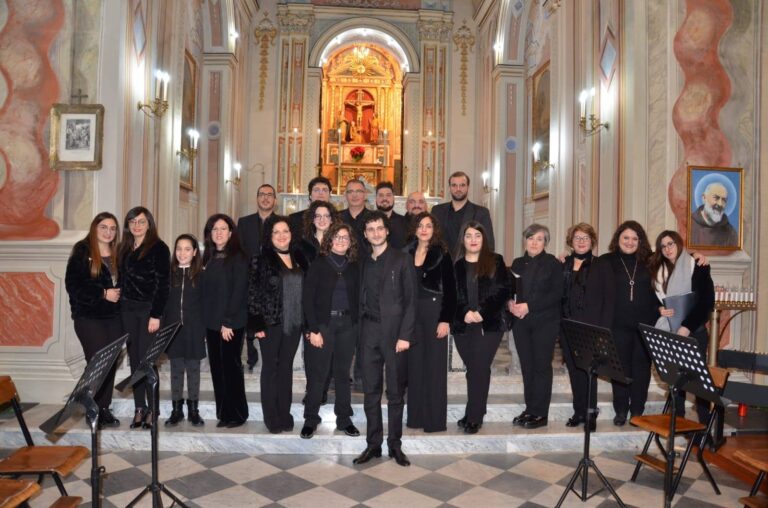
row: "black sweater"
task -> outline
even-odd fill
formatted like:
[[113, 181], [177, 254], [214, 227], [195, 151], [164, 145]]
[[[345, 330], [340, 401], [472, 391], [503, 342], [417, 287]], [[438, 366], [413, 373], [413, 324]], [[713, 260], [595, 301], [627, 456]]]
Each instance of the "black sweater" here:
[[169, 292], [170, 264], [170, 252], [167, 246], [162, 240], [158, 240], [141, 258], [140, 254], [144, 249], [137, 249], [123, 255], [120, 261], [120, 276], [121, 300], [151, 303], [150, 317], [158, 319], [162, 317], [165, 307]]
[[72, 318], [76, 319], [80, 318], [103, 319], [114, 317], [119, 313], [119, 304], [108, 301], [104, 297], [104, 291], [114, 287], [109, 269], [106, 265], [102, 264], [101, 275], [96, 278], [92, 278], [90, 272], [90, 259], [88, 245], [82, 240], [75, 244], [67, 264], [65, 278], [65, 286], [69, 296]]
[[[333, 290], [339, 277], [338, 272], [327, 256], [321, 256], [310, 265], [303, 286], [303, 308], [308, 330], [318, 334], [320, 325], [325, 325], [329, 324]], [[360, 285], [360, 271], [357, 262], [348, 262], [342, 273], [346, 288], [350, 314], [353, 324], [358, 321]]]
[[[431, 246], [428, 250], [422, 268], [422, 275], [419, 283], [422, 290], [443, 297], [438, 322], [452, 323], [456, 312], [457, 295], [453, 263], [449, 253], [437, 246]], [[407, 249], [410, 254], [414, 256], [418, 244], [412, 243]]]
[[207, 329], [218, 330], [223, 326], [233, 329], [245, 328], [247, 319], [246, 310], [246, 301], [248, 292], [247, 263], [244, 254], [238, 254], [228, 257], [219, 257], [218, 252], [208, 261], [202, 275], [203, 303], [204, 322]]
[[[257, 332], [265, 330], [269, 326], [274, 326], [283, 323], [283, 298], [281, 273], [285, 266], [276, 251], [270, 247], [263, 246], [261, 255], [252, 257], [247, 282], [247, 303], [249, 328], [251, 332]], [[308, 268], [308, 264], [301, 250], [294, 247], [291, 252], [292, 263], [299, 266], [304, 273]]]
[[464, 258], [459, 259], [455, 264], [455, 274], [457, 286], [457, 310], [451, 327], [454, 333], [462, 333], [466, 331], [465, 315], [470, 310], [477, 310], [483, 318], [482, 330], [492, 332], [507, 332], [506, 313], [506, 304], [512, 297], [514, 293], [514, 284], [511, 274], [505, 265], [502, 255], [494, 254], [496, 266], [494, 277], [481, 277], [477, 278], [478, 286], [478, 295], [479, 309], [470, 308], [466, 278], [467, 264]]
[[527, 254], [514, 260], [511, 267], [511, 271], [521, 276], [522, 293], [518, 287], [516, 303], [528, 303], [529, 314], [523, 319], [534, 320], [559, 320], [561, 308], [560, 308], [563, 290], [563, 278], [562, 265], [553, 255], [543, 252], [533, 258]]

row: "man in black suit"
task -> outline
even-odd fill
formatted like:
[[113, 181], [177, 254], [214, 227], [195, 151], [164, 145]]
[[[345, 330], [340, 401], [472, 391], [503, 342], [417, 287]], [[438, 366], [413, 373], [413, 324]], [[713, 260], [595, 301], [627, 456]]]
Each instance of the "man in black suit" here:
[[458, 236], [463, 225], [473, 219], [483, 225], [487, 234], [487, 241], [490, 249], [494, 251], [494, 236], [490, 214], [488, 209], [480, 205], [476, 205], [468, 200], [468, 195], [470, 180], [466, 173], [458, 171], [449, 176], [449, 187], [452, 201], [436, 205], [432, 208], [432, 214], [436, 217], [442, 229], [443, 235], [451, 253], [455, 253], [455, 248], [460, 240]]
[[[237, 228], [241, 243], [249, 259], [261, 253], [262, 231], [262, 227], [266, 219], [274, 213], [276, 202], [276, 192], [274, 187], [269, 184], [262, 184], [257, 190], [257, 212], [240, 218], [237, 224]], [[254, 367], [258, 361], [258, 351], [255, 346], [255, 338], [252, 334], [248, 334], [246, 338], [247, 350], [247, 359], [248, 371], [252, 372]]]
[[388, 239], [388, 243], [392, 248], [401, 249], [405, 246], [408, 233], [408, 220], [404, 216], [397, 213], [393, 210], [395, 202], [394, 188], [392, 182], [383, 181], [376, 185], [376, 194], [375, 199], [376, 209], [384, 213], [389, 218], [390, 233]]
[[406, 218], [413, 217], [424, 211], [428, 211], [428, 206], [423, 192], [418, 191], [414, 191], [408, 195], [406, 202]]
[[367, 447], [353, 462], [360, 465], [382, 455], [383, 425], [381, 402], [385, 371], [388, 412], [388, 429], [387, 442], [390, 456], [401, 466], [407, 466], [411, 464], [401, 448], [402, 426], [404, 402], [403, 397], [406, 381], [405, 377], [407, 358], [405, 354], [413, 341], [417, 290], [415, 269], [412, 258], [402, 251], [389, 247], [387, 241], [389, 233], [387, 217], [381, 211], [371, 211], [365, 219], [364, 228], [365, 236], [371, 246], [371, 253], [362, 259], [361, 292], [360, 301], [361, 331], [359, 344], [362, 355], [364, 402], [367, 424]]
[[[322, 176], [318, 176], [310, 180], [308, 187], [308, 198], [310, 204], [315, 201], [319, 201], [330, 202], [332, 190], [332, 184], [328, 178]], [[296, 242], [300, 240], [304, 237], [303, 232], [303, 218], [305, 210], [300, 210], [289, 215], [290, 227], [292, 234], [292, 241]]]

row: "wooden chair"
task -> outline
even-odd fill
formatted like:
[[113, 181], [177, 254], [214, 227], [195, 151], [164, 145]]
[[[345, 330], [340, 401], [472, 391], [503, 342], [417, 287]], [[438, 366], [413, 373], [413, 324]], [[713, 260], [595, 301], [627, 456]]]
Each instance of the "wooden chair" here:
[[61, 479], [74, 471], [90, 454], [89, 450], [82, 446], [36, 446], [33, 441], [22, 412], [15, 385], [9, 376], [0, 376], [0, 405], [11, 403], [25, 439], [27, 445], [16, 450], [6, 458], [0, 461], [0, 474], [16, 478], [25, 475], [38, 475], [38, 484], [42, 479], [43, 475], [50, 474], [63, 497], [68, 495]]
[[759, 496], [759, 490], [762, 482], [765, 478], [768, 471], [768, 449], [739, 450], [734, 453], [733, 457], [758, 470], [759, 473], [748, 497], [739, 498], [739, 502], [748, 508], [768, 508], [768, 497], [764, 496]]
[[[635, 482], [642, 466], [646, 465], [664, 474], [667, 466], [667, 450], [660, 440], [669, 438], [670, 414], [671, 407], [670, 392], [665, 405], [662, 414], [637, 416], [631, 418], [630, 423], [649, 432], [645, 445], [641, 453], [635, 456], [637, 463], [630, 481]], [[706, 442], [711, 438], [711, 433], [716, 417], [716, 407], [712, 407], [707, 425], [681, 417], [675, 417], [675, 436], [685, 436], [690, 438], [682, 457], [679, 466], [675, 467], [672, 488], [672, 493], [676, 491], [694, 446], [698, 445], [696, 457], [713, 488], [716, 494], [720, 495], [720, 491], [703, 457]], [[715, 387], [722, 391], [728, 377], [729, 372], [725, 369], [710, 366], [709, 368]], [[661, 458], [648, 453], [650, 446], [654, 441], [661, 453]], [[699, 442], [695, 438], [698, 434], [703, 436]]]
[[0, 508], [12, 508], [21, 505], [40, 492], [41, 488], [37, 483], [28, 480], [4, 479], [0, 479]]

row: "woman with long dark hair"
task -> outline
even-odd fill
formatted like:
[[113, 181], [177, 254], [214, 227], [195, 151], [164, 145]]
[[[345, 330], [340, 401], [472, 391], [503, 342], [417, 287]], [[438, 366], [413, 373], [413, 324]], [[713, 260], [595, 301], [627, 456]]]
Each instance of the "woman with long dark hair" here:
[[466, 374], [468, 398], [464, 417], [457, 422], [467, 434], [475, 434], [481, 428], [486, 411], [490, 382], [492, 361], [498, 349], [503, 333], [508, 329], [505, 314], [507, 303], [513, 296], [513, 281], [501, 255], [492, 252], [488, 244], [486, 230], [478, 221], [469, 221], [461, 228], [456, 262], [454, 266], [457, 286], [457, 308], [452, 327], [457, 349], [467, 368]]
[[246, 398], [242, 364], [240, 356], [247, 319], [246, 306], [248, 289], [247, 272], [248, 263], [240, 244], [235, 223], [227, 214], [213, 214], [207, 221], [204, 228], [204, 240], [205, 250], [203, 260], [204, 269], [202, 277], [204, 323], [206, 330], [206, 340], [218, 420], [217, 427], [233, 428], [243, 425], [248, 419], [248, 406]]
[[417, 240], [406, 248], [413, 257], [418, 279], [417, 315], [414, 345], [408, 350], [407, 426], [411, 428], [422, 428], [426, 432], [437, 432], [446, 430], [447, 409], [447, 390], [448, 338], [451, 323], [456, 312], [456, 282], [451, 257], [443, 240], [440, 227], [436, 219], [429, 212], [422, 212], [413, 218], [409, 235]]
[[305, 212], [303, 218], [303, 230], [304, 234], [302, 238], [298, 238], [298, 245], [302, 252], [308, 263], [312, 263], [320, 254], [321, 246], [323, 242], [324, 236], [328, 231], [330, 227], [339, 221], [338, 213], [334, 207], [330, 202], [322, 201], [313, 201]]
[[[170, 262], [170, 252], [166, 244], [159, 238], [154, 217], [146, 207], [139, 206], [130, 209], [125, 218], [122, 241], [119, 250], [119, 257], [121, 297], [121, 315], [123, 332], [129, 333], [128, 344], [128, 353], [132, 373], [137, 368], [152, 340], [152, 335], [159, 329], [169, 292]], [[135, 410], [131, 428], [151, 428], [152, 417], [149, 402], [150, 388], [145, 379], [133, 386]]]
[[261, 399], [265, 423], [269, 431], [276, 434], [293, 429], [294, 423], [290, 410], [292, 399], [292, 377], [293, 361], [300, 341], [304, 316], [302, 309], [302, 289], [304, 274], [309, 266], [300, 250], [291, 248], [291, 231], [288, 217], [273, 215], [268, 218], [264, 226], [264, 239], [262, 243], [262, 253], [251, 261], [249, 280], [248, 309], [250, 314], [250, 322], [262, 352]]
[[[86, 362], [90, 362], [96, 352], [119, 338], [122, 330], [119, 303], [121, 291], [118, 287], [117, 247], [119, 239], [118, 219], [112, 214], [105, 211], [95, 216], [90, 225], [88, 234], [74, 245], [66, 267], [65, 286], [68, 294], [75, 331], [83, 349]], [[100, 389], [94, 397], [100, 409], [99, 426], [115, 427], [121, 424], [110, 411], [117, 362], [110, 371]]]

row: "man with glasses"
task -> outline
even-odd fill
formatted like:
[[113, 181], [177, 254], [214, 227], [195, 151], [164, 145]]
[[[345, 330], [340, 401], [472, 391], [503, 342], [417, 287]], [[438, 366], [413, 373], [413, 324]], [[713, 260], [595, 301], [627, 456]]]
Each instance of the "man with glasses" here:
[[351, 179], [346, 183], [345, 193], [345, 197], [348, 207], [341, 212], [340, 216], [343, 222], [351, 226], [355, 232], [361, 254], [370, 252], [370, 248], [368, 244], [365, 240], [363, 223], [370, 212], [365, 206], [367, 194], [367, 190], [364, 183], [360, 180], [356, 179]]
[[[332, 184], [328, 178], [322, 176], [318, 176], [310, 180], [308, 187], [308, 194], [309, 204], [318, 201], [331, 202]], [[303, 224], [303, 218], [305, 210], [300, 210], [289, 215], [290, 227], [292, 234], [292, 241], [295, 242], [304, 237]]]
[[487, 234], [488, 247], [494, 252], [494, 238], [492, 224], [489, 210], [483, 206], [474, 204], [468, 200], [470, 178], [465, 172], [457, 171], [450, 176], [449, 183], [451, 198], [450, 202], [438, 204], [433, 207], [432, 213], [438, 221], [441, 227], [444, 239], [448, 246], [450, 252], [454, 255], [459, 233], [465, 223], [473, 220], [479, 222], [484, 228]]
[[390, 234], [387, 242], [393, 247], [397, 249], [401, 249], [405, 246], [408, 233], [408, 221], [404, 216], [399, 214], [394, 211], [395, 197], [393, 183], [386, 181], [377, 183], [375, 199], [376, 209], [382, 212], [388, 217], [390, 226]]

